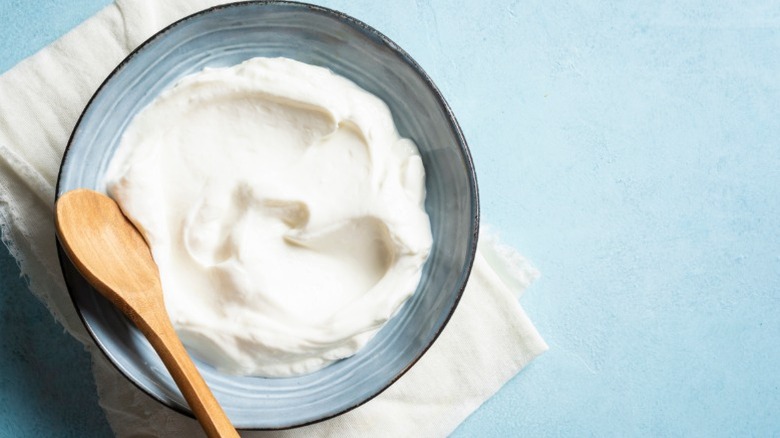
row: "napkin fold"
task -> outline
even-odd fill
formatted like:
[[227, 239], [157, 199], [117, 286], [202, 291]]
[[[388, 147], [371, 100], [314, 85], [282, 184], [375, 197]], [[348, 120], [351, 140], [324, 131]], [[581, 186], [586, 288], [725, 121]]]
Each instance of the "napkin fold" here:
[[[57, 321], [91, 352], [100, 403], [116, 436], [199, 436], [203, 434], [196, 421], [166, 408], [129, 383], [103, 356], [86, 332], [68, 296], [59, 267], [54, 240], [53, 201], [58, 169], [69, 135], [88, 100], [113, 68], [132, 50], [163, 27], [191, 13], [223, 2], [208, 0], [118, 0], [52, 44], [0, 76], [0, 229], [3, 239], [29, 281], [31, 291], [45, 303]], [[241, 436], [443, 436], [449, 434], [471, 413], [547, 347], [516, 299], [539, 274], [524, 258], [483, 230], [475, 264], [462, 300], [447, 327], [428, 353], [406, 374], [382, 394], [357, 409], [327, 421], [292, 430], [267, 432], [243, 432]]]

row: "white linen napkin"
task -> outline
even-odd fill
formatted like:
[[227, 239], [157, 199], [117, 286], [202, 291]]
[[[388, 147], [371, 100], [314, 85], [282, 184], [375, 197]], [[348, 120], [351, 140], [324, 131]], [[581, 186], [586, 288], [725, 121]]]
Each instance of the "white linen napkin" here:
[[[30, 288], [48, 307], [56, 319], [91, 352], [100, 402], [115, 433], [119, 436], [194, 436], [203, 434], [195, 421], [161, 405], [128, 382], [100, 353], [82, 326], [64, 286], [54, 245], [53, 207], [54, 191], [59, 166], [69, 135], [88, 100], [107, 75], [133, 49], [161, 28], [191, 13], [222, 2], [210, 0], [118, 0], [63, 37], [0, 76], [0, 225], [3, 242], [8, 246], [30, 282]], [[524, 258], [483, 231], [477, 257], [466, 291], [451, 321], [433, 347], [406, 375], [375, 399], [350, 412], [324, 422], [293, 430], [272, 432], [243, 432], [242, 436], [443, 436], [449, 434], [471, 413], [536, 356], [548, 348], [516, 300], [538, 274]]]

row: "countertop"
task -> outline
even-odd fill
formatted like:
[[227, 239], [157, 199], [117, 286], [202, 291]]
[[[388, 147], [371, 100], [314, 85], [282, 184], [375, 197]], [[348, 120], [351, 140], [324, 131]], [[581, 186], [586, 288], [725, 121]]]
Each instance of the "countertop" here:
[[[780, 2], [662, 1], [633, 6], [626, 2], [524, 1], [439, 1], [355, 2], [321, 1], [371, 24], [407, 50], [435, 80], [458, 117], [476, 162], [484, 220], [534, 262], [543, 275], [520, 301], [551, 347], [460, 426], [454, 436], [766, 436], [780, 434], [780, 135]], [[4, 248], [0, 249], [0, 436], [107, 436], [111, 433], [97, 404], [88, 355], [77, 342], [69, 338], [27, 290], [14, 261]], [[108, 1], [4, 0], [0, 5], [0, 72], [5, 71], [98, 11]]]

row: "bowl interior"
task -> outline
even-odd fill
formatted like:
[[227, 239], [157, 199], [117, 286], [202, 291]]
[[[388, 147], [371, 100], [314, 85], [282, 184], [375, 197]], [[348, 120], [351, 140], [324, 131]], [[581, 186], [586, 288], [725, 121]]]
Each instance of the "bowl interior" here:
[[[205, 363], [195, 362], [236, 427], [261, 429], [293, 427], [331, 417], [363, 403], [386, 388], [420, 357], [444, 326], [457, 303], [468, 276], [475, 251], [478, 216], [476, 183], [468, 151], [459, 129], [445, 102], [418, 66], [394, 44], [366, 25], [336, 12], [300, 3], [239, 3], [219, 7], [188, 17], [158, 34], [126, 59], [95, 94], [75, 129], [62, 164], [56, 195], [81, 187], [104, 190], [101, 179], [125, 129], [133, 116], [181, 77], [209, 67], [234, 65], [255, 56], [283, 56], [332, 69], [383, 99], [389, 105], [401, 134], [413, 139], [419, 147], [426, 170], [427, 199], [426, 208], [431, 217], [434, 245], [417, 292], [365, 348], [353, 356], [312, 374], [291, 378], [238, 377], [221, 374]], [[72, 297], [89, 331], [110, 360], [135, 384], [165, 404], [186, 413], [189, 409], [160, 360], [143, 337], [116, 309], [94, 292], [61, 254], [63, 269]]]

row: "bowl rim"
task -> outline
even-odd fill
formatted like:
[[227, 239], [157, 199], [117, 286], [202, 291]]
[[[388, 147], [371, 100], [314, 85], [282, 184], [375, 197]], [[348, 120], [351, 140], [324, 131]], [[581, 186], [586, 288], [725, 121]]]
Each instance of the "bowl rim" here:
[[[449, 322], [461, 299], [469, 279], [476, 256], [479, 233], [480, 216], [479, 195], [476, 174], [472, 157], [465, 138], [453, 112], [434, 82], [416, 61], [396, 43], [379, 31], [365, 23], [345, 13], [329, 8], [303, 2], [284, 0], [252, 0], [228, 3], [212, 6], [181, 18], [159, 30], [130, 52], [106, 77], [92, 95], [76, 121], [63, 153], [58, 172], [54, 200], [55, 204], [59, 198], [64, 167], [72, 144], [84, 117], [95, 99], [116, 74], [139, 53], [155, 40], [163, 37], [173, 29], [191, 20], [223, 9], [264, 6], [286, 6], [300, 9], [305, 12], [311, 12], [325, 15], [347, 24], [367, 36], [375, 38], [397, 55], [418, 74], [435, 98], [440, 108], [444, 111], [462, 154], [466, 165], [470, 188], [473, 194], [471, 215], [473, 226], [471, 232], [472, 241], [458, 287], [456, 299], [443, 321], [425, 347], [403, 368], [379, 390], [360, 401], [336, 412], [317, 419], [279, 427], [243, 427], [239, 430], [282, 430], [296, 428], [318, 423], [339, 416], [356, 408], [375, 398], [396, 382], [424, 356], [439, 337]], [[55, 232], [55, 241], [59, 263], [71, 301], [84, 327], [103, 355], [113, 367], [138, 389], [162, 405], [191, 418], [195, 418], [191, 410], [169, 402], [141, 385], [129, 372], [120, 365], [99, 338], [90, 324], [85, 318], [73, 291], [75, 287], [68, 279], [66, 272], [71, 267], [71, 263], [64, 251]]]

